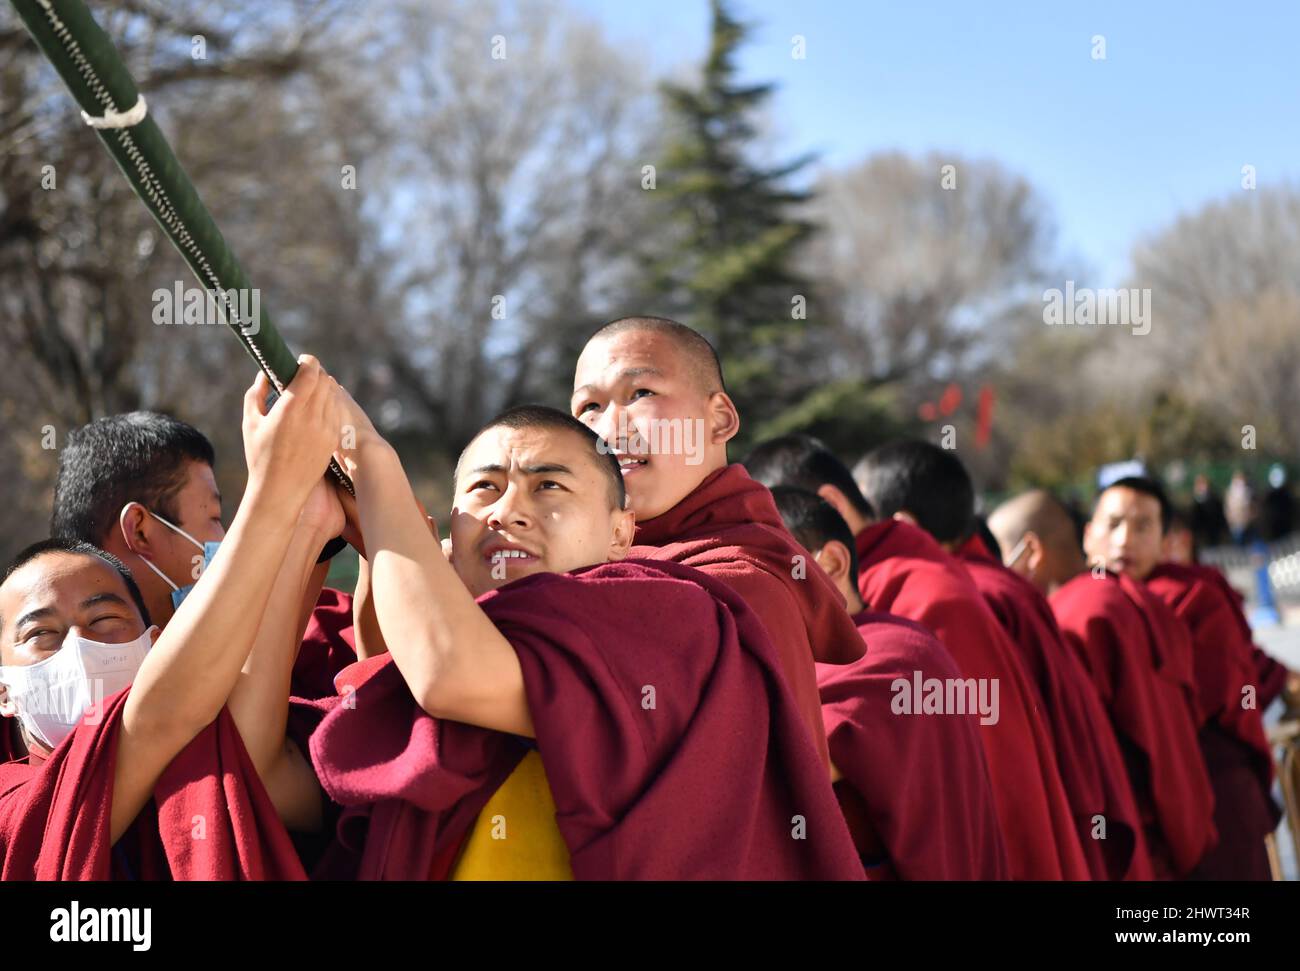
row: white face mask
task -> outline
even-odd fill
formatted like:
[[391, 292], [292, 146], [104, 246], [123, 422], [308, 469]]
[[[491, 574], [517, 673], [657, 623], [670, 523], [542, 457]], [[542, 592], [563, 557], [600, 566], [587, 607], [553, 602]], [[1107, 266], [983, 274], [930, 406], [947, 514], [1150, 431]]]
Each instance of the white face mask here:
[[139, 638], [125, 643], [100, 643], [69, 633], [58, 651], [48, 658], [30, 665], [0, 665], [0, 681], [6, 685], [9, 699], [28, 734], [53, 750], [65, 739], [89, 712], [95, 723], [103, 714], [103, 701], [131, 684], [152, 644], [152, 633], [158, 628], [150, 627]]
[[1026, 550], [1028, 543], [1028, 534], [1026, 534], [1012, 550], [1008, 556], [1004, 559], [1004, 567], [1010, 568], [1017, 562]]

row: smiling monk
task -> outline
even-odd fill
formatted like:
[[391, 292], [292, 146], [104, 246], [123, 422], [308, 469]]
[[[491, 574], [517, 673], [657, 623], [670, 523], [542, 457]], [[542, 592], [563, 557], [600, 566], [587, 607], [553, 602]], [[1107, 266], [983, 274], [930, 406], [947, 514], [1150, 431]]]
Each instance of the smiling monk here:
[[606, 325], [589, 340], [577, 363], [570, 411], [615, 448], [637, 527], [633, 555], [691, 565], [731, 586], [760, 617], [780, 655], [782, 669], [813, 740], [829, 766], [814, 662], [844, 664], [861, 657], [864, 646], [835, 586], [784, 527], [768, 489], [751, 479], [740, 464], [728, 464], [727, 443], [739, 433], [740, 417], [725, 387], [716, 352], [704, 337], [678, 322], [656, 317], [628, 317]]

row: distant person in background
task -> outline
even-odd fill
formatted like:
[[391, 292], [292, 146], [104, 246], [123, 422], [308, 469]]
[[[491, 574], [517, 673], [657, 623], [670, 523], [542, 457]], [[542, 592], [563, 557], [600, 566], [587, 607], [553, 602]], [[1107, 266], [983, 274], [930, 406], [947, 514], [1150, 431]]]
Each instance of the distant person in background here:
[[1011, 644], [965, 570], [927, 532], [888, 509], [880, 521], [874, 517], [885, 508], [874, 505], [842, 462], [821, 443], [805, 436], [790, 436], [761, 443], [744, 461], [751, 477], [770, 488], [785, 485], [812, 491], [832, 505], [852, 530], [858, 559], [857, 590], [865, 608], [916, 622], [929, 629], [949, 651], [964, 677], [1000, 685], [1000, 716], [997, 722], [979, 726], [1013, 879], [1087, 879], [1087, 865], [1073, 828], [1047, 726], [1032, 696], [1032, 688]]
[[1198, 537], [1192, 525], [1191, 516], [1176, 507], [1171, 507], [1169, 526], [1162, 540], [1162, 559], [1167, 562], [1186, 565], [1198, 563], [1199, 558]]
[[1170, 505], [1162, 487], [1153, 479], [1128, 476], [1111, 484], [1099, 495], [1084, 543], [1090, 561], [1141, 583], [1170, 609], [1190, 632], [1193, 646], [1193, 672], [1200, 718], [1199, 741], [1214, 792], [1214, 821], [1220, 842], [1200, 862], [1190, 878], [1213, 880], [1269, 880], [1271, 875], [1264, 838], [1275, 829], [1280, 815], [1270, 796], [1274, 767], [1261, 716], [1261, 686], [1248, 631], [1237, 616], [1227, 584], [1205, 576], [1198, 568], [1161, 562], [1161, 541], [1168, 526]]
[[[889, 614], [867, 610], [857, 589], [856, 543], [849, 525], [828, 501], [806, 489], [777, 485], [771, 493], [786, 526], [836, 584], [867, 646], [863, 657], [849, 664], [818, 664], [818, 682], [837, 795], [869, 879], [938, 880], [1008, 880], [1009, 868], [976, 712], [915, 719], [897, 713], [899, 680], [960, 678], [960, 672], [946, 648], [921, 625]], [[803, 436], [790, 436], [759, 445], [755, 452], [756, 465], [802, 477], [825, 463], [824, 445]], [[849, 471], [841, 466], [844, 486], [849, 488]]]
[[1072, 522], [1076, 538], [1080, 547], [1082, 546], [1085, 527], [1090, 515], [1090, 508], [1077, 492], [1072, 490], [1061, 500]]
[[1251, 623], [1247, 618], [1245, 597], [1240, 590], [1233, 586], [1220, 568], [1214, 565], [1201, 563], [1198, 538], [1191, 528], [1188, 516], [1171, 505], [1169, 523], [1161, 544], [1161, 560], [1165, 563], [1178, 565], [1193, 572], [1207, 583], [1218, 588], [1230, 603], [1236, 625], [1251, 646], [1251, 659], [1255, 668], [1259, 708], [1264, 711], [1283, 691], [1294, 691], [1287, 685], [1292, 682], [1300, 684], [1300, 674], [1289, 672], [1287, 668], [1255, 644]]
[[1223, 543], [1228, 533], [1228, 528], [1222, 503], [1205, 474], [1198, 474], [1194, 479], [1193, 500], [1190, 515], [1191, 528], [1196, 537], [1198, 547], [1217, 546]]
[[969, 528], [973, 507], [973, 490], [968, 486], [959, 497], [951, 485], [937, 484], [936, 465], [946, 464], [947, 452], [918, 440], [893, 442], [873, 450], [859, 461], [853, 474], [867, 503], [881, 518], [858, 529], [859, 591], [867, 606], [906, 617], [929, 627], [949, 650], [965, 677], [994, 680], [1001, 685], [1001, 721], [981, 728], [1014, 879], [1089, 879], [1089, 872], [1055, 754], [1051, 728], [1017, 646], [985, 601], [966, 567], [939, 544]]
[[[905, 511], [961, 564], [1016, 650], [1033, 689], [1033, 699], [1048, 728], [1072, 820], [1092, 879], [1150, 879], [1152, 875], [1136, 806], [1115, 735], [1101, 701], [1086, 672], [1062, 636], [1046, 598], [1033, 583], [1005, 566], [1000, 541], [980, 539], [973, 481], [957, 453], [928, 442], [902, 442], [875, 450], [863, 461], [869, 486], [888, 498], [889, 505]], [[1106, 819], [1109, 833], [1100, 839], [1096, 821]]]
[[1253, 493], [1242, 470], [1234, 471], [1225, 499], [1225, 516], [1230, 534], [1234, 543], [1239, 546], [1244, 545], [1250, 537], [1253, 514]]
[[1005, 549], [1008, 564], [1047, 595], [1061, 631], [1082, 660], [1109, 713], [1123, 753], [1144, 826], [1147, 845], [1157, 879], [1181, 879], [1191, 872], [1218, 840], [1213, 823], [1214, 795], [1197, 737], [1199, 725], [1190, 634], [1169, 608], [1142, 584], [1112, 571], [1089, 572], [1069, 511], [1044, 490], [1030, 490], [1003, 503], [990, 514], [989, 526]]
[[1288, 483], [1285, 468], [1280, 464], [1274, 464], [1269, 470], [1269, 482], [1270, 488], [1261, 501], [1260, 520], [1260, 537], [1266, 541], [1274, 541], [1290, 535], [1294, 529], [1294, 508], [1295, 502]]

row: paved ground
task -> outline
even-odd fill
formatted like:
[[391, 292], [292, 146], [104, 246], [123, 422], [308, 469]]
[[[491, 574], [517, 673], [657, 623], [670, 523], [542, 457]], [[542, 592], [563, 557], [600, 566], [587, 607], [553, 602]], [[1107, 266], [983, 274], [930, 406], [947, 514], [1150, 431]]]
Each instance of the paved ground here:
[[1264, 650], [1293, 670], [1300, 669], [1300, 607], [1283, 610], [1284, 625], [1276, 627], [1256, 627], [1254, 631], [1256, 643]]

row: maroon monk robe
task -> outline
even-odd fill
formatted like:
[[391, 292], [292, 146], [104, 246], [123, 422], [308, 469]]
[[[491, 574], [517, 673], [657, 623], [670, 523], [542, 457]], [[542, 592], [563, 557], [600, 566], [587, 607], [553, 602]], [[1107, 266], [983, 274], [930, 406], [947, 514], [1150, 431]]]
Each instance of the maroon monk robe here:
[[1250, 698], [1256, 675], [1250, 652], [1252, 645], [1242, 634], [1230, 600], [1216, 584], [1203, 580], [1196, 572], [1176, 564], [1161, 564], [1147, 578], [1147, 587], [1171, 608], [1190, 630], [1194, 647], [1194, 666], [1202, 723], [1199, 737], [1215, 796], [1215, 823], [1220, 842], [1200, 863], [1192, 876], [1199, 879], [1271, 879], [1264, 837], [1275, 829], [1281, 814], [1269, 795], [1274, 767], [1256, 697]]
[[1216, 841], [1211, 786], [1197, 739], [1199, 713], [1191, 671], [1190, 638], [1184, 626], [1142, 584], [1109, 572], [1097, 578], [1086, 571], [1060, 587], [1048, 600], [1067, 643], [1074, 649], [1109, 715], [1122, 750], [1145, 831], [1147, 845], [1157, 878], [1185, 877]]
[[201, 880], [304, 879], [305, 875], [286, 832], [255, 771], [227, 709], [182, 750], [159, 778], [153, 797], [115, 847], [109, 844], [113, 774], [127, 689], [104, 702], [105, 715], [96, 725], [83, 721], [43, 763], [14, 762], [0, 767], [0, 878], [55, 880], [157, 879]]
[[292, 674], [291, 695], [303, 698], [325, 698], [335, 695], [334, 677], [357, 660], [353, 627], [353, 600], [352, 595], [324, 586], [310, 616]]
[[[311, 701], [294, 698], [289, 729], [302, 739], [301, 725], [309, 729], [305, 738], [333, 823], [333, 838], [310, 869], [312, 879], [385, 879], [446, 880], [480, 811], [526, 753], [530, 741], [453, 721], [424, 717], [388, 653], [358, 661], [337, 676], [338, 696]], [[363, 743], [354, 730], [370, 731], [373, 718], [382, 718], [372, 739]], [[360, 719], [353, 715], [358, 697], [372, 714]]]
[[1285, 686], [1288, 672], [1287, 668], [1254, 644], [1253, 632], [1244, 610], [1245, 599], [1241, 593], [1229, 583], [1222, 571], [1215, 567], [1201, 564], [1183, 564], [1182, 568], [1221, 590], [1233, 609], [1234, 617], [1244, 640], [1250, 645], [1250, 654], [1255, 672], [1259, 709], [1262, 713], [1281, 693]]
[[1086, 879], [1090, 877], [1056, 762], [1051, 735], [1038, 709], [1036, 695], [1008, 639], [976, 589], [968, 572], [925, 531], [893, 518], [867, 527], [857, 536], [860, 593], [868, 607], [915, 620], [934, 633], [951, 654], [964, 678], [999, 685], [998, 721], [980, 727], [1013, 879]]
[[672, 509], [637, 526], [632, 556], [688, 564], [727, 583], [757, 612], [779, 652], [784, 672], [823, 759], [828, 758], [822, 725], [814, 661], [835, 664], [851, 662], [862, 655], [862, 642], [845, 609], [842, 595], [809, 554], [786, 529], [768, 489], [750, 478], [742, 465], [733, 464], [714, 472]]
[[[1148, 880], [1153, 878], [1141, 821], [1123, 757], [1108, 715], [1079, 660], [1065, 642], [1046, 598], [1033, 584], [996, 560], [978, 536], [972, 536], [957, 552], [988, 605], [1020, 652], [1020, 658], [1039, 691], [1055, 743], [1058, 766], [1093, 880]], [[1095, 838], [1097, 816], [1105, 820], [1105, 839]]]
[[833, 762], [844, 777], [834, 786], [870, 880], [1002, 880], [1010, 875], [976, 714], [902, 714], [893, 708], [899, 678], [910, 689], [916, 671], [923, 678], [960, 678], [960, 673], [946, 649], [923, 626], [888, 614], [864, 611], [853, 618], [867, 648], [862, 658], [847, 665], [817, 665], [824, 723]]
[[1216, 584], [1206, 581], [1195, 571], [1178, 564], [1167, 563], [1157, 566], [1147, 578], [1147, 587], [1165, 603], [1186, 626], [1192, 635], [1194, 670], [1202, 718], [1214, 722], [1227, 733], [1255, 752], [1255, 762], [1263, 784], [1267, 787], [1272, 778], [1271, 754], [1263, 728], [1257, 693], [1250, 704], [1243, 704], [1255, 682], [1255, 671], [1250, 655], [1251, 643], [1243, 635], [1230, 599]]
[[[481, 596], [479, 603], [519, 656], [540, 756], [556, 806], [557, 823], [578, 879], [856, 879], [863, 872], [817, 751], [802, 724], [778, 655], [758, 617], [727, 584], [675, 563], [624, 561], [565, 574], [538, 574]], [[353, 873], [363, 878], [423, 878], [445, 872], [478, 811], [526, 751], [526, 740], [429, 716], [418, 708], [390, 659], [358, 662], [378, 669], [365, 678], [339, 677], [354, 685], [311, 737], [311, 756], [326, 794], [349, 809], [339, 827], [339, 844], [354, 854]]]

